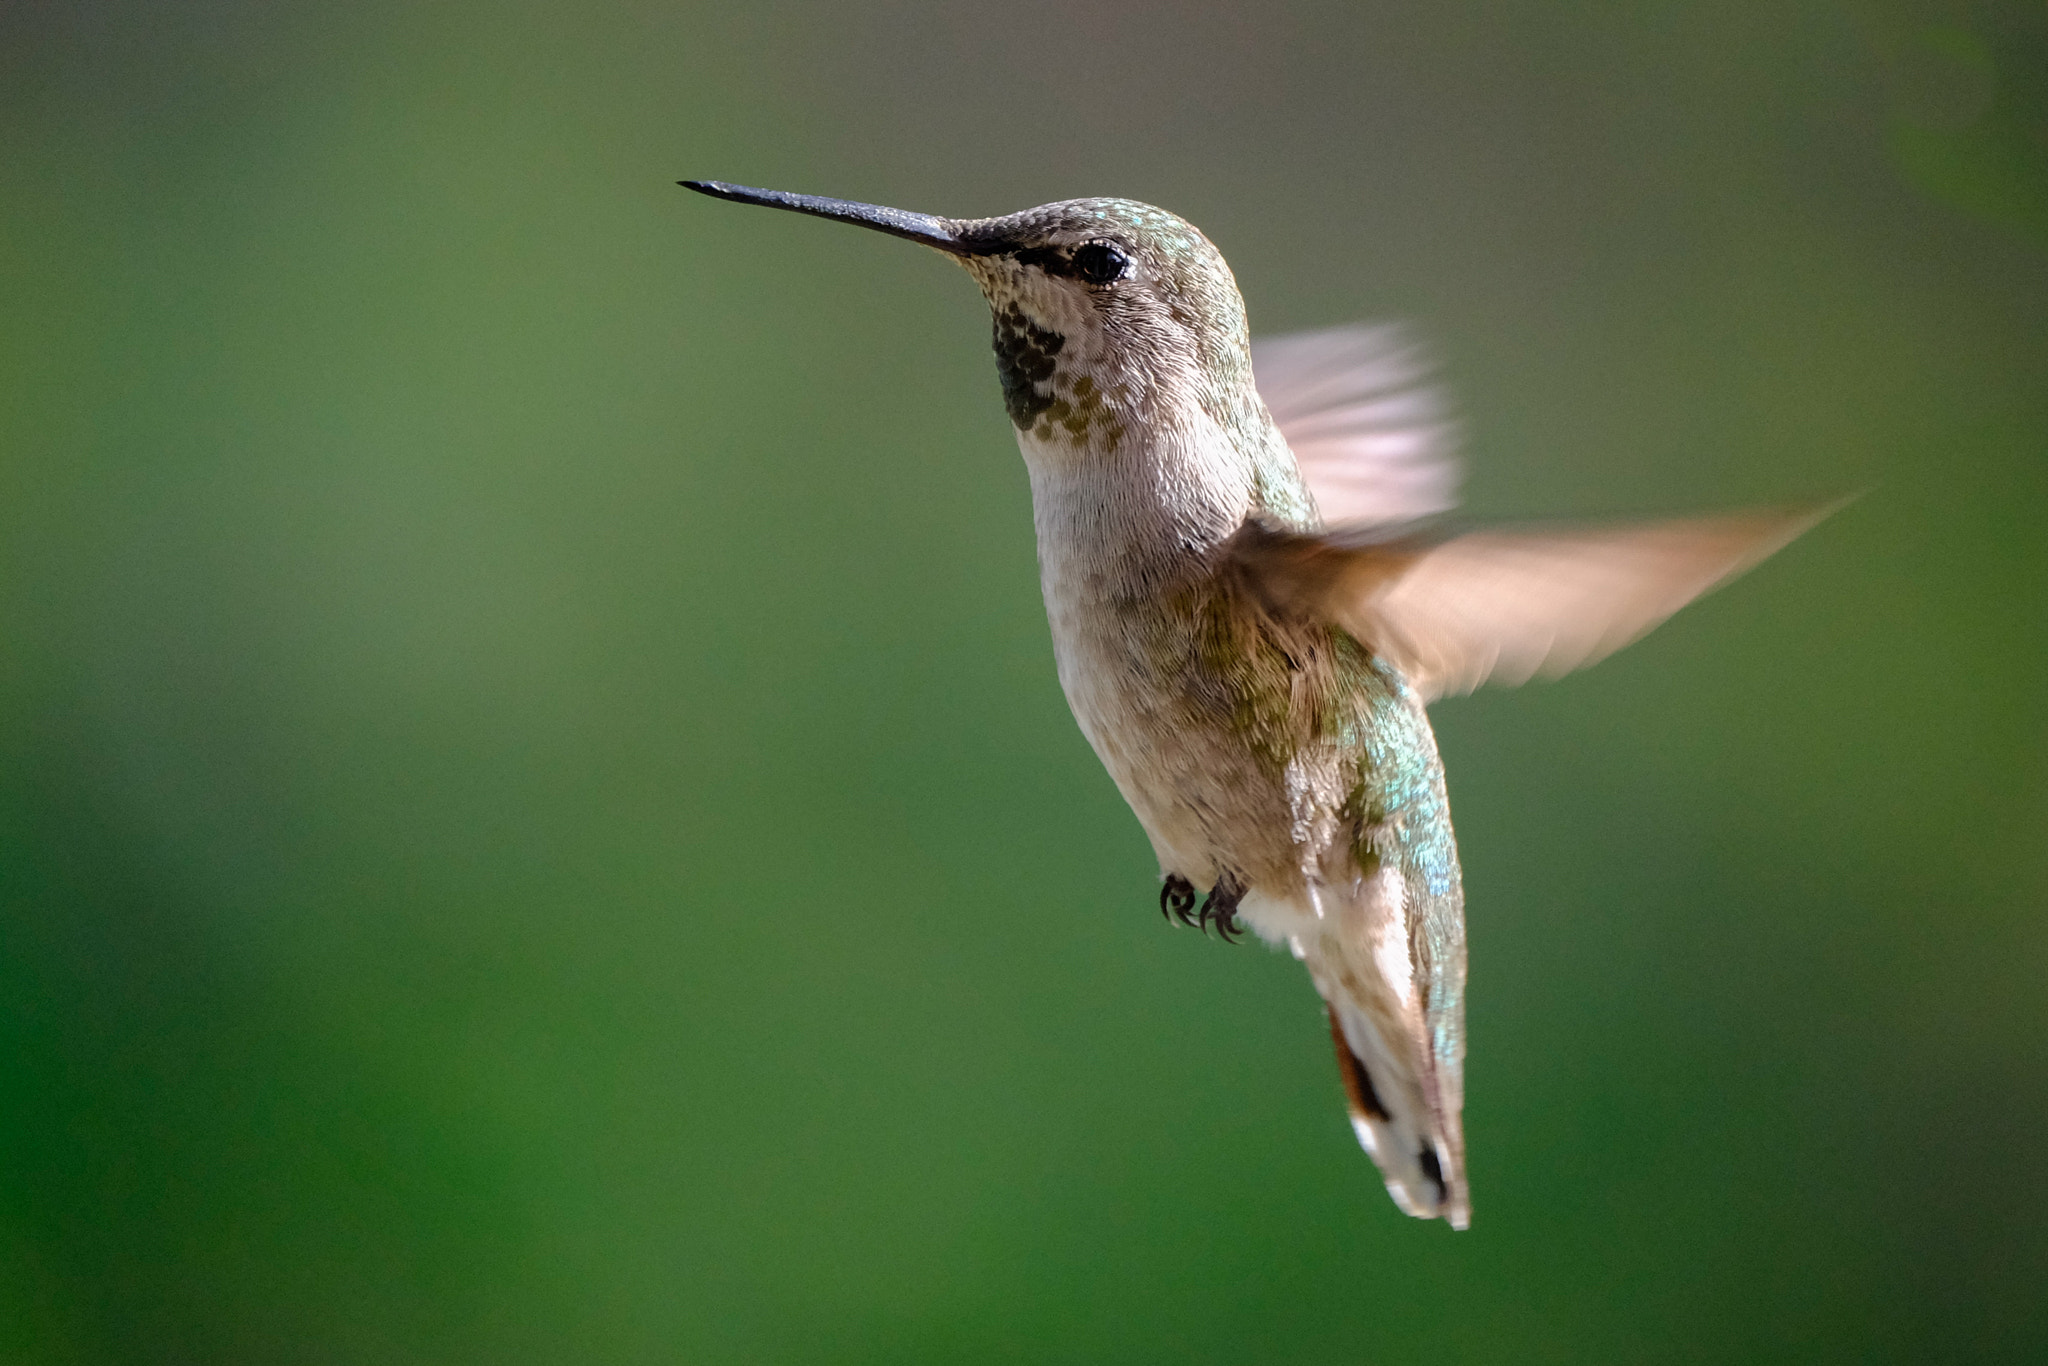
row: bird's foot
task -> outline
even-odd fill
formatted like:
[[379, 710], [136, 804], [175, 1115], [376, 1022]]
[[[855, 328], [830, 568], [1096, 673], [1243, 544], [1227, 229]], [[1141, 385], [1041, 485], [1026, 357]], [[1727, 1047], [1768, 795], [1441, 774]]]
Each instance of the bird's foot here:
[[1205, 932], [1213, 915], [1221, 940], [1232, 944], [1243, 932], [1236, 920], [1236, 910], [1248, 890], [1233, 874], [1226, 872], [1217, 880], [1202, 905], [1197, 920]]
[[1177, 919], [1185, 926], [1192, 927], [1196, 922], [1189, 917], [1196, 905], [1196, 890], [1191, 882], [1177, 874], [1167, 874], [1160, 895], [1160, 907], [1163, 915], [1169, 919]]

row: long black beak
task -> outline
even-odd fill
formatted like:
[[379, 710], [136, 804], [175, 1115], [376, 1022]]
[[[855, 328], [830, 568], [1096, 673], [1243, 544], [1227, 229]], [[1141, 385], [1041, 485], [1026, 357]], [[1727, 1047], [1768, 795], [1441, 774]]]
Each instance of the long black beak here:
[[852, 201], [747, 187], [714, 181], [683, 180], [678, 185], [706, 195], [736, 202], [778, 208], [863, 226], [961, 256], [980, 254], [976, 247], [961, 239], [955, 223], [938, 217]]

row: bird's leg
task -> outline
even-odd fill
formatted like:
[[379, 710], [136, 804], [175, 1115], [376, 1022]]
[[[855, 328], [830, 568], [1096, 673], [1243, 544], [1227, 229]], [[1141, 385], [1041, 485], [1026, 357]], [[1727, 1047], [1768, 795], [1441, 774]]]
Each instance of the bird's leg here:
[[1195, 922], [1188, 918], [1196, 903], [1196, 891], [1192, 883], [1178, 874], [1167, 874], [1160, 895], [1160, 906], [1163, 917], [1176, 918], [1185, 926], [1192, 926]]
[[1227, 943], [1233, 942], [1242, 932], [1235, 919], [1236, 910], [1248, 890], [1233, 872], [1224, 871], [1218, 878], [1202, 905], [1197, 919], [1205, 931], [1213, 914], [1220, 937]]

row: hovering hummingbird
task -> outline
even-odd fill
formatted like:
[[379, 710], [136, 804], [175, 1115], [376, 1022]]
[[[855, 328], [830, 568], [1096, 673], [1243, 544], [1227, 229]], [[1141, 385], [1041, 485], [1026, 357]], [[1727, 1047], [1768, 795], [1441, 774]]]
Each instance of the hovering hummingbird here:
[[1478, 686], [1560, 674], [1602, 658], [1800, 534], [1826, 511], [1769, 511], [1589, 529], [1526, 526], [1432, 536], [1421, 521], [1454, 505], [1454, 426], [1417, 350], [1396, 327], [1343, 327], [1252, 343], [1233, 274], [1213, 244], [1179, 216], [1132, 200], [1083, 198], [987, 219], [950, 219], [842, 200], [703, 181], [679, 182], [703, 194], [856, 224], [939, 249], [968, 270], [991, 305], [1000, 388], [1030, 476], [1042, 582], [1061, 684], [1079, 725], [1150, 838], [1162, 871], [1161, 912], [1234, 939], [1242, 923], [1303, 961], [1324, 1003], [1354, 1129], [1402, 1211], [1466, 1228], [1470, 1215], [1462, 1126], [1466, 952], [1461, 882], [1442, 769], [1425, 704]]

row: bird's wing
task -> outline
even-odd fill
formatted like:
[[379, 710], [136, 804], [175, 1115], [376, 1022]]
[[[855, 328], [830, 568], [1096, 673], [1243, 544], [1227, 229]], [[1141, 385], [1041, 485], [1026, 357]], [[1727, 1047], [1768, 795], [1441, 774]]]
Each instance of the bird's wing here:
[[1232, 557], [1271, 608], [1329, 620], [1399, 667], [1425, 699], [1466, 693], [1484, 683], [1519, 684], [1534, 676], [1554, 677], [1595, 662], [1644, 634], [1691, 600], [1749, 568], [1836, 509], [1833, 505], [1807, 510], [1758, 510], [1718, 516], [1596, 528], [1534, 527], [1479, 530], [1439, 541], [1371, 541], [1369, 529], [1339, 528], [1323, 533], [1296, 533], [1249, 521], [1231, 544]]
[[1398, 324], [1350, 325], [1254, 340], [1251, 347], [1256, 388], [1295, 456], [1326, 523], [1411, 521], [1455, 506], [1459, 472], [1454, 425], [1443, 389], [1429, 381], [1431, 365], [1413, 338]]

